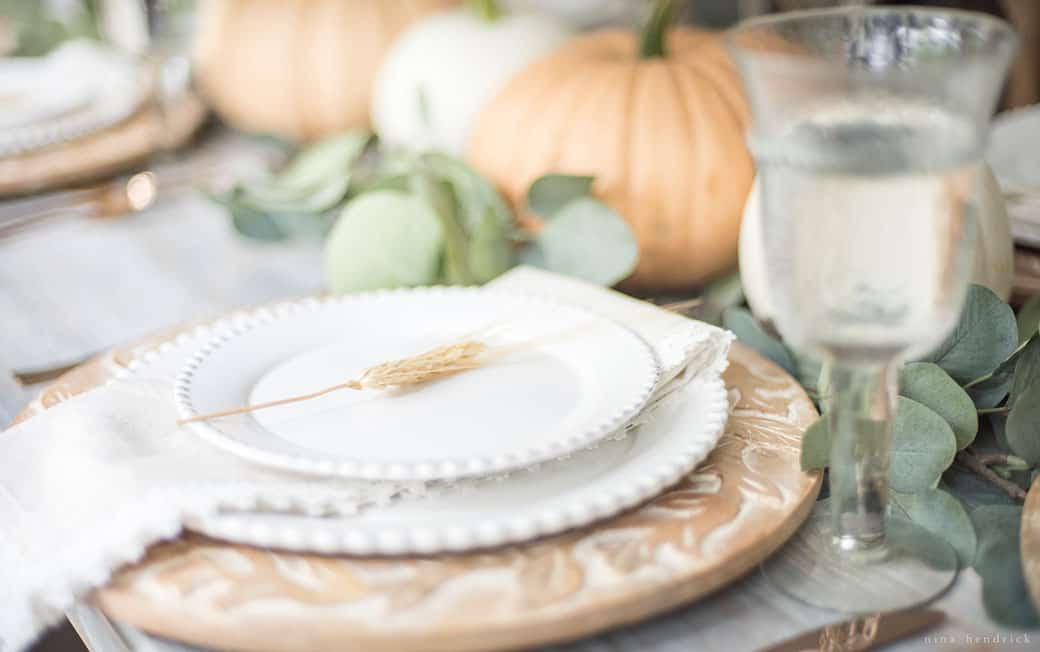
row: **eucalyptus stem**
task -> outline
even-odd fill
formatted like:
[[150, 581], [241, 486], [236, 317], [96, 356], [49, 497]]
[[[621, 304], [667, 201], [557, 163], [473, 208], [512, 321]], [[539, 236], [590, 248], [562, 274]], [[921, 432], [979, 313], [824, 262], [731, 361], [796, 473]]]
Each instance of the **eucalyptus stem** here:
[[985, 415], [994, 414], [1001, 415], [1009, 413], [1010, 409], [1008, 406], [1002, 406], [998, 407], [988, 408], [983, 408], [977, 409], [977, 414], [981, 415]]
[[639, 54], [640, 58], [645, 59], [666, 57], [666, 50], [667, 30], [674, 22], [680, 8], [685, 4], [685, 0], [654, 0], [653, 7], [646, 25], [641, 36]]
[[469, 0], [470, 5], [475, 13], [483, 20], [487, 22], [493, 22], [501, 16], [502, 12], [496, 0]]
[[968, 448], [957, 453], [956, 460], [969, 469], [985, 479], [1015, 500], [1025, 501], [1026, 492], [1017, 484], [1010, 480], [1003, 478], [983, 463], [979, 456]]

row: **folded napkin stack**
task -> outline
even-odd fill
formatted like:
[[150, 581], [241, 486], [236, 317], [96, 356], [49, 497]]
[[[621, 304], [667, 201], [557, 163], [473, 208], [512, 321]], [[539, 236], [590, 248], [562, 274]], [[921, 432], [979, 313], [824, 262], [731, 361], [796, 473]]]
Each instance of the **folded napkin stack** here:
[[[214, 448], [176, 426], [170, 378], [132, 376], [70, 399], [0, 435], [0, 639], [6, 643], [5, 652], [20, 652], [89, 590], [105, 584], [114, 570], [141, 557], [149, 545], [178, 535], [185, 524], [221, 509], [252, 510], [271, 509], [344, 514], [362, 508], [372, 508], [403, 495], [402, 487], [384, 483], [307, 479], [250, 465]], [[663, 372], [648, 410], [693, 378], [720, 375], [725, 368], [731, 334], [589, 284], [528, 268], [517, 268], [488, 286], [500, 291], [539, 295], [590, 309], [633, 329], [653, 347]]]

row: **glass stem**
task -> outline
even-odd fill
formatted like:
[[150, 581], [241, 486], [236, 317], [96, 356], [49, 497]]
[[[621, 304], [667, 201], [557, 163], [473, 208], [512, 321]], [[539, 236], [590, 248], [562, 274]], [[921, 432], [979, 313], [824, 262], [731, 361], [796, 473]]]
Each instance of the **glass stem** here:
[[832, 511], [832, 529], [835, 545], [843, 551], [862, 551], [879, 549], [884, 540], [892, 425], [897, 391], [897, 364], [893, 359], [879, 364], [835, 358], [829, 361], [829, 392], [831, 396], [827, 414], [831, 442], [829, 480]]

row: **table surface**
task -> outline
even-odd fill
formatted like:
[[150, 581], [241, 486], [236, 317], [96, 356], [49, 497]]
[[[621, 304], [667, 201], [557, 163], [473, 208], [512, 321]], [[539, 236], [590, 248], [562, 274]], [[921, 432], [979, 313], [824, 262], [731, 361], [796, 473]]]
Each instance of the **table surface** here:
[[[100, 222], [71, 221], [52, 224], [16, 238], [0, 240], [0, 410], [0, 427], [5, 426], [31, 395], [10, 380], [9, 370], [75, 359], [190, 320], [217, 315], [232, 308], [311, 293], [322, 288], [320, 243], [266, 244], [246, 241], [236, 236], [224, 214], [199, 195], [185, 195], [163, 200], [149, 211], [125, 219]], [[803, 605], [774, 590], [757, 572], [710, 597], [670, 615], [556, 649], [593, 652], [624, 651], [752, 650], [845, 616]], [[949, 616], [943, 627], [910, 638], [887, 650], [949, 650], [1040, 649], [1040, 635], [997, 628], [986, 617], [981, 603], [980, 580], [970, 569], [936, 605]], [[111, 622], [88, 605], [79, 605], [68, 616], [94, 652], [183, 652], [191, 649]], [[256, 142], [220, 133], [206, 148], [230, 156], [261, 156]], [[0, 218], [12, 207], [0, 202]]]

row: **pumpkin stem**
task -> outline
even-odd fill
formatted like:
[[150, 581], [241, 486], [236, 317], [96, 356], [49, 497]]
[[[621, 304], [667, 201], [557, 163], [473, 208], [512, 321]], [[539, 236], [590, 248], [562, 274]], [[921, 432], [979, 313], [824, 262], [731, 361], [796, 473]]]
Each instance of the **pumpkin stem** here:
[[501, 16], [501, 11], [496, 0], [470, 0], [470, 5], [475, 13], [486, 22], [493, 22]]
[[641, 37], [639, 54], [642, 59], [666, 57], [666, 36], [668, 28], [673, 24], [680, 8], [684, 4], [683, 0], [654, 0], [652, 10]]

